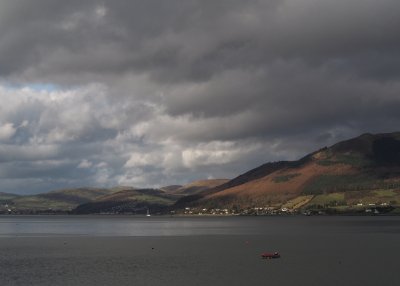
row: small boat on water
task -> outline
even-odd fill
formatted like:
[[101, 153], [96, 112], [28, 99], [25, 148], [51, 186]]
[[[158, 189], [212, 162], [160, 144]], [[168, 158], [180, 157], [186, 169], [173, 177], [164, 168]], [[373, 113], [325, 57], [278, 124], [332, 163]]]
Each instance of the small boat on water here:
[[264, 252], [266, 253], [262, 253], [261, 256], [264, 259], [271, 259], [280, 258], [280, 254], [277, 252], [270, 253], [268, 252]]

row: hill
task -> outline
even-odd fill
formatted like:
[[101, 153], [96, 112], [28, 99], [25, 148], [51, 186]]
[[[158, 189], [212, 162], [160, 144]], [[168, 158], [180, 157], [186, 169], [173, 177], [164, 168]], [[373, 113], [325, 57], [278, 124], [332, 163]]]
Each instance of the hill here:
[[173, 204], [180, 198], [188, 194], [209, 189], [218, 185], [227, 180], [204, 180], [195, 182], [182, 186], [180, 185], [168, 186], [161, 189], [136, 189], [132, 187], [118, 186], [110, 189], [104, 188], [83, 188], [59, 190], [33, 195], [20, 196], [6, 193], [0, 193], [0, 212], [4, 213], [11, 209], [12, 213], [47, 213], [70, 212], [82, 214], [87, 213], [141, 213], [146, 212], [148, 208], [154, 212], [160, 212]]
[[0, 192], [0, 203], [6, 203], [12, 200], [13, 199], [20, 197], [18, 196], [20, 195], [12, 194], [8, 193]]
[[364, 134], [356, 138], [338, 143], [328, 148], [326, 147], [310, 154], [297, 161], [285, 161], [268, 163], [243, 174], [221, 185], [181, 199], [176, 203], [175, 208], [190, 207], [240, 209], [253, 207], [272, 208], [280, 208], [284, 207], [297, 208], [307, 207], [314, 208], [336, 207], [338, 209], [357, 205], [396, 205], [400, 204], [400, 133], [388, 133], [384, 134]]
[[166, 193], [162, 190], [156, 189], [127, 189], [100, 197], [93, 201], [79, 205], [73, 212], [78, 214], [101, 213], [145, 213], [148, 209], [154, 212], [158, 212], [173, 204], [177, 199], [176, 195]]
[[15, 212], [26, 212], [49, 211], [69, 211], [81, 204], [89, 202], [107, 194], [111, 194], [118, 191], [118, 188], [105, 189], [99, 188], [78, 188], [76, 189], [70, 189], [58, 190], [40, 194], [27, 196], [20, 196], [12, 198], [9, 202], [10, 208]]
[[109, 195], [107, 195], [100, 197], [95, 200], [78, 206], [73, 212], [78, 214], [99, 213], [137, 213], [142, 214], [146, 213], [148, 209], [153, 213], [166, 211], [168, 207], [172, 206], [178, 199], [189, 194], [194, 194], [201, 191], [208, 190], [221, 184], [226, 182], [228, 180], [222, 179], [215, 179], [211, 180], [201, 180], [193, 182], [183, 186], [175, 185], [164, 187], [160, 189], [132, 189], [122, 190]]

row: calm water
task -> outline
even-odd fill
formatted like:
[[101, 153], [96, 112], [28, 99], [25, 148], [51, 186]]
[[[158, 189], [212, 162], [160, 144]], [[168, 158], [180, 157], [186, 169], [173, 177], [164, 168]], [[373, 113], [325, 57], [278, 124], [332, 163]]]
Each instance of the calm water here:
[[[172, 217], [92, 216], [0, 216], [0, 285], [248, 285], [252, 284], [285, 285], [399, 285], [400, 273], [397, 266], [400, 253], [400, 217], [196, 217], [190, 218]], [[281, 259], [263, 260], [258, 257], [262, 251], [279, 251], [282, 255]]]

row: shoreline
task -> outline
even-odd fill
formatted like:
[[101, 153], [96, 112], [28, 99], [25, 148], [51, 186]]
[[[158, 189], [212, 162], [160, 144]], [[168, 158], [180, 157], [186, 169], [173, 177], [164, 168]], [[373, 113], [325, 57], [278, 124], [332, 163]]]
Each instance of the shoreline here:
[[22, 213], [4, 214], [0, 214], [0, 217], [7, 217], [30, 216], [60, 216], [83, 217], [91, 217], [89, 216], [98, 217], [140, 217], [147, 218], [151, 219], [152, 217], [175, 218], [188, 218], [199, 217], [197, 218], [205, 217], [210, 218], [214, 217], [218, 218], [225, 217], [288, 217], [327, 217], [346, 216], [369, 217], [396, 216], [400, 216], [400, 212], [390, 213], [378, 213], [380, 214], [368, 213], [351, 212], [341, 213], [333, 213], [311, 214], [296, 213], [286, 214], [260, 214], [256, 215], [248, 214], [205, 214], [154, 214], [149, 217], [144, 214], [132, 214], [128, 213], [110, 214], [112, 213], [106, 214], [97, 213], [87, 214], [80, 214], [63, 212], [59, 212], [55, 213], [54, 212], [50, 213]]

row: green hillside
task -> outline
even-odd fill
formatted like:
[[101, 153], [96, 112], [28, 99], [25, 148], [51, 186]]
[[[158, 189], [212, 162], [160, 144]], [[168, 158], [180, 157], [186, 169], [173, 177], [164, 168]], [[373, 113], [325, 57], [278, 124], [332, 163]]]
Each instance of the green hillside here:
[[53, 191], [51, 192], [28, 196], [20, 196], [12, 199], [9, 203], [9, 207], [15, 212], [38, 211], [69, 211], [81, 204], [89, 202], [107, 194], [110, 194], [117, 191], [116, 189], [108, 189], [86, 188], [80, 188], [76, 189], [69, 189]]

